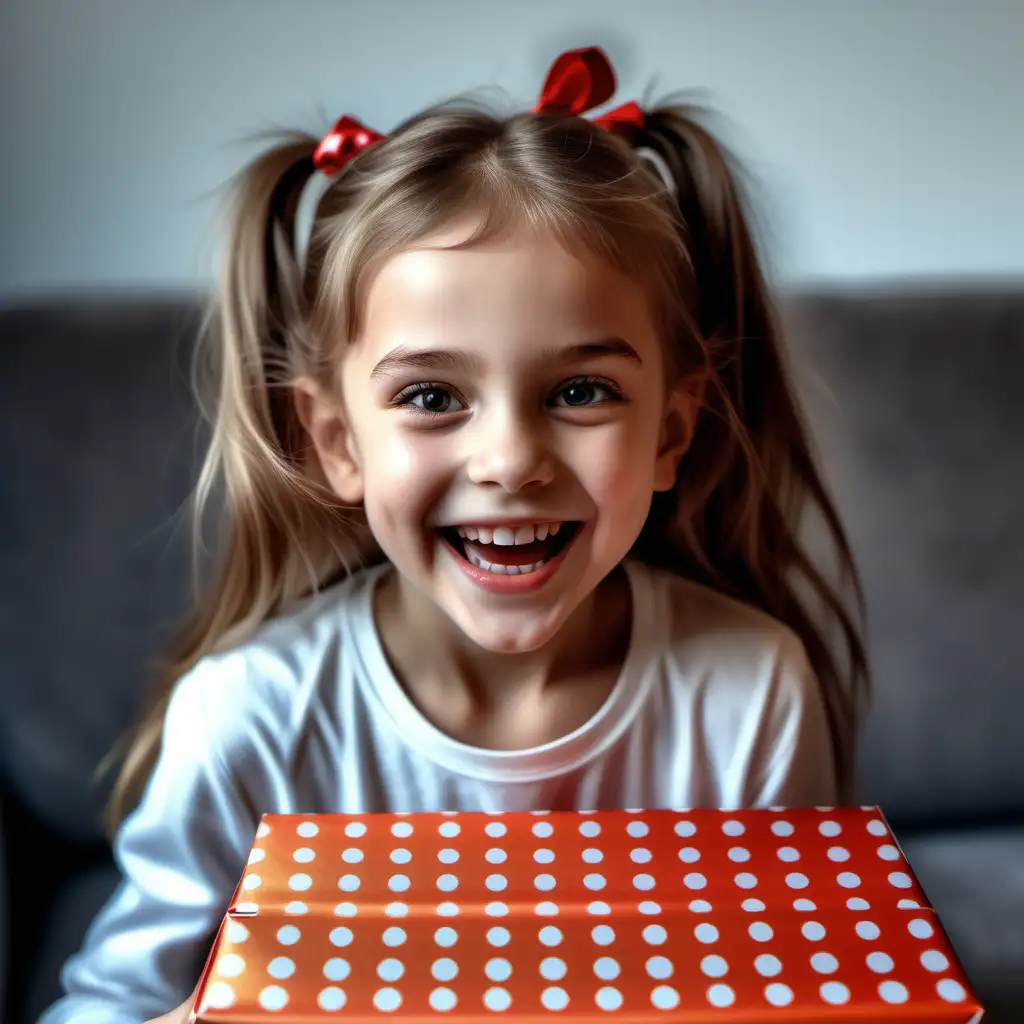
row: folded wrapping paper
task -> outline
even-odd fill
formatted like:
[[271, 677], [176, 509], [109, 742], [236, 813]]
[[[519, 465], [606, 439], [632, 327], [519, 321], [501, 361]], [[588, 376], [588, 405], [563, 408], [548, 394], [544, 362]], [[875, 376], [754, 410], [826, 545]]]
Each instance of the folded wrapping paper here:
[[196, 1019], [211, 1022], [440, 1019], [616, 1018], [633, 1021], [827, 1021], [976, 1022], [982, 1016], [955, 955], [881, 814], [873, 808], [803, 810], [473, 814], [266, 816], [204, 972]]

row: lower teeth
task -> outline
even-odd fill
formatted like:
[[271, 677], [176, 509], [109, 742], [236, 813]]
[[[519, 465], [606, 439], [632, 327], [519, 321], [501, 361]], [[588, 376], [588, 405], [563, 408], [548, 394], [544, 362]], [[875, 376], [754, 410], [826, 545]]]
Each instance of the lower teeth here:
[[520, 575], [526, 575], [540, 568], [545, 564], [545, 559], [532, 564], [522, 565], [509, 565], [498, 563], [491, 563], [471, 552], [467, 552], [466, 556], [468, 561], [476, 567], [495, 574]]

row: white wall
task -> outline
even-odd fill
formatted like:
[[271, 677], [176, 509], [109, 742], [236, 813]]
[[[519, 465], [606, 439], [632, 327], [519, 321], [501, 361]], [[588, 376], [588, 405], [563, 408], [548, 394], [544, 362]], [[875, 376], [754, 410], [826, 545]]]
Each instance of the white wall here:
[[778, 275], [784, 279], [1021, 274], [1024, 270], [1024, 0], [512, 0], [501, 4], [487, 0], [3, 0], [0, 9], [0, 297], [51, 287], [174, 287], [206, 278], [211, 256], [211, 196], [249, 152], [237, 139], [271, 124], [323, 129], [344, 110], [383, 130], [426, 103], [483, 86], [501, 86], [519, 106], [532, 103], [550, 60], [560, 49], [595, 42], [607, 47], [620, 73], [620, 98], [699, 87], [731, 121], [730, 135], [763, 181]]

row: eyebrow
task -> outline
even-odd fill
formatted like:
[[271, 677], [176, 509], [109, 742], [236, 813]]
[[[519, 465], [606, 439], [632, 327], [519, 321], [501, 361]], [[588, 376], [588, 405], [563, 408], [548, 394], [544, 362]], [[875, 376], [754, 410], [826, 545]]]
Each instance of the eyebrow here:
[[[380, 360], [370, 374], [372, 380], [395, 375], [402, 371], [419, 370], [471, 372], [479, 367], [480, 360], [477, 355], [459, 350], [447, 349], [420, 350], [399, 345]], [[561, 349], [549, 348], [541, 355], [544, 361], [559, 365], [606, 357], [619, 358], [643, 366], [643, 361], [635, 348], [620, 337], [609, 337], [597, 341], [577, 343]]]

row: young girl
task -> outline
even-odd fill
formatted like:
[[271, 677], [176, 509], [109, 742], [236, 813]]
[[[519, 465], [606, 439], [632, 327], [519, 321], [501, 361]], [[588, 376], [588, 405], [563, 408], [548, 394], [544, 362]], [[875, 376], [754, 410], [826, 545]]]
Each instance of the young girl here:
[[[239, 180], [219, 304], [219, 402], [201, 494], [217, 486], [228, 514], [220, 568], [128, 757], [112, 801], [123, 882], [62, 974], [67, 993], [43, 1022], [140, 1022], [188, 997], [243, 866], [261, 813], [557, 809], [834, 804], [846, 794], [866, 662], [854, 619], [801, 542], [802, 513], [814, 513], [856, 587], [849, 548], [813, 461], [734, 177], [722, 148], [687, 108], [622, 106], [595, 122], [581, 116], [611, 98], [614, 76], [602, 52], [582, 49], [556, 60], [535, 111], [502, 119], [467, 107], [427, 111], [383, 139], [346, 116], [323, 141], [298, 135], [257, 158]], [[298, 208], [315, 180], [322, 188], [306, 245], [298, 235]]]

